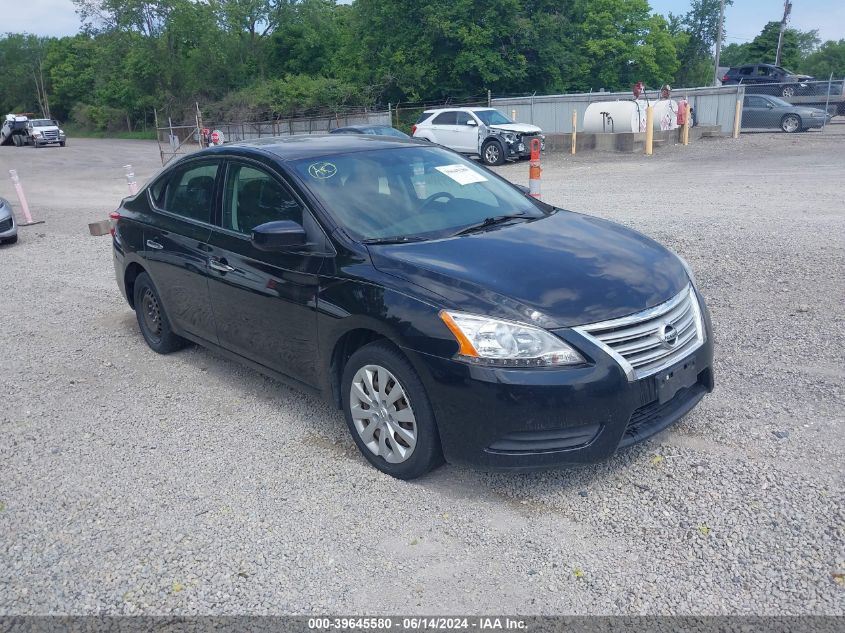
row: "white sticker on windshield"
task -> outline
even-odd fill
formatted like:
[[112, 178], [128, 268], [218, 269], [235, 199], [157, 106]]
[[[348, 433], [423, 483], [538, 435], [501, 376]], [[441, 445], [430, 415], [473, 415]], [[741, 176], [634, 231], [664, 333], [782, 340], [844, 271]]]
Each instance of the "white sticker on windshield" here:
[[461, 185], [465, 185], [473, 183], [488, 181], [481, 173], [475, 171], [464, 165], [457, 164], [442, 166], [437, 166], [434, 168]]

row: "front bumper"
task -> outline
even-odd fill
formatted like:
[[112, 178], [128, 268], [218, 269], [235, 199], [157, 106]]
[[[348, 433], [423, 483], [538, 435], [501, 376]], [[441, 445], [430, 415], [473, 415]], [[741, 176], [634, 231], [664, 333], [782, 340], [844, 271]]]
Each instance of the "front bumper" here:
[[10, 206], [7, 206], [0, 198], [0, 207], [9, 209], [9, 214], [0, 216], [0, 241], [4, 241], [15, 237], [18, 233], [18, 229], [15, 218]]
[[[531, 138], [537, 138], [535, 137], [528, 137], [508, 145], [508, 158], [525, 158], [530, 157], [530, 142]], [[545, 151], [545, 142], [544, 137], [540, 139], [541, 141], [541, 151]]]
[[466, 464], [481, 468], [526, 470], [596, 462], [608, 458], [618, 449], [641, 441], [668, 427], [686, 414], [714, 387], [712, 335], [705, 309], [704, 314], [707, 337], [704, 343], [674, 366], [679, 369], [687, 364], [690, 381], [662, 403], [658, 399], [658, 380], [664, 377], [664, 372], [631, 382], [619, 364], [601, 349], [572, 331], [557, 333], [578, 348], [590, 361], [588, 365], [564, 369], [507, 369], [470, 366], [460, 362], [412, 352], [408, 353], [420, 374], [434, 410], [446, 460], [451, 463]]

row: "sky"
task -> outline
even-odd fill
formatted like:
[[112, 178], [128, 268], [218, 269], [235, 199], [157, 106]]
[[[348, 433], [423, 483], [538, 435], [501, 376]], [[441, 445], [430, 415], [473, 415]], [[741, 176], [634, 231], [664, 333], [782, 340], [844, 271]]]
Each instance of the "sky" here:
[[[30, 32], [38, 35], [57, 36], [72, 34], [79, 30], [80, 22], [71, 0], [26, 0], [25, 7], [3, 12], [1, 30], [11, 32]], [[783, 0], [734, 0], [734, 5], [726, 8], [726, 44], [750, 41], [761, 31], [767, 21], [780, 21], [783, 9]], [[790, 26], [803, 30], [818, 29], [822, 41], [845, 39], [845, 0], [792, 0], [793, 6]], [[670, 12], [677, 14], [685, 13], [689, 7], [689, 0], [649, 0], [653, 10], [664, 15]], [[19, 0], [0, 0], [0, 7], [10, 8]]]

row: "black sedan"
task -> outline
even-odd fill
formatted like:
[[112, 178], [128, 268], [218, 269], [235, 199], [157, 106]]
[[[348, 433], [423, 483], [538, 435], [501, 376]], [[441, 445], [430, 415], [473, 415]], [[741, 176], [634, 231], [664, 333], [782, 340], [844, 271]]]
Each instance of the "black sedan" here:
[[329, 132], [333, 134], [352, 134], [369, 135], [386, 136], [398, 138], [410, 138], [410, 136], [395, 128], [387, 125], [352, 125], [334, 129]]
[[354, 442], [373, 466], [400, 479], [420, 476], [444, 460], [487, 468], [529, 469], [597, 461], [670, 426], [713, 389], [712, 337], [707, 309], [683, 260], [651, 239], [615, 223], [547, 206], [489, 170], [449, 150], [419, 141], [347, 135], [325, 135], [262, 140], [207, 149], [176, 161], [112, 214], [114, 263], [118, 285], [136, 313], [141, 332], [152, 350], [167, 354], [192, 341], [325, 398], [343, 410]]

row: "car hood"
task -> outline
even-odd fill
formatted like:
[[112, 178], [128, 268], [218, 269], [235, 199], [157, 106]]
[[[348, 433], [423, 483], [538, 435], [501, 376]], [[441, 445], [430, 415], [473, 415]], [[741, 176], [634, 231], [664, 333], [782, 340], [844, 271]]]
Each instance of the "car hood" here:
[[59, 130], [58, 126], [33, 126], [33, 131], [40, 131], [38, 132], [48, 131]]
[[369, 246], [373, 264], [378, 269], [441, 295], [449, 303], [443, 307], [508, 319], [533, 322], [548, 328], [574, 326], [628, 315], [662, 303], [680, 292], [689, 282], [684, 266], [672, 252], [637, 232], [607, 221], [566, 211], [560, 211], [537, 220], [506, 225], [482, 232], [452, 238], [405, 244]]
[[520, 133], [537, 133], [542, 132], [541, 128], [535, 125], [518, 123], [511, 123], [509, 124], [501, 124], [489, 126], [490, 130], [491, 129]]

